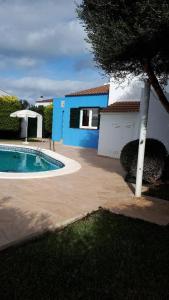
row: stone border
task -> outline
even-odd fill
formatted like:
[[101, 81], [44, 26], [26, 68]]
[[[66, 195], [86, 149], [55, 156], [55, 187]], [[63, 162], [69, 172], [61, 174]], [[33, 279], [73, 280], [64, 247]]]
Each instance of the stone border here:
[[0, 172], [0, 179], [37, 179], [53, 177], [58, 176], [65, 175], [73, 173], [77, 171], [81, 168], [81, 165], [77, 162], [76, 161], [61, 155], [50, 150], [40, 148], [40, 147], [25, 146], [12, 144], [0, 144], [0, 146], [12, 147], [16, 148], [31, 149], [46, 155], [47, 156], [57, 161], [59, 161], [65, 165], [62, 168], [55, 170], [31, 173], [24, 173]]

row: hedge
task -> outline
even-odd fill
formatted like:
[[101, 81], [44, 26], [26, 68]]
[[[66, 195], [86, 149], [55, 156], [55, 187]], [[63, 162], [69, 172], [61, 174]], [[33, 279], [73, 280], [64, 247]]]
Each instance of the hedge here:
[[47, 135], [51, 136], [52, 130], [52, 123], [53, 109], [53, 105], [49, 105], [45, 107], [44, 110], [44, 121], [45, 131]]
[[[30, 109], [42, 115], [43, 119], [43, 137], [50, 137], [52, 132], [52, 121], [53, 109], [53, 105], [49, 105], [45, 107], [41, 106], [37, 107], [33, 106], [30, 107]], [[31, 119], [30, 117], [29, 122], [29, 124], [28, 128], [29, 132], [29, 137], [35, 137], [36, 135], [36, 130], [37, 126], [36, 119]]]
[[17, 118], [11, 118], [10, 115], [11, 113], [16, 111], [22, 109], [21, 103], [19, 101], [17, 97], [13, 96], [1, 96], [0, 99], [0, 138], [5, 132], [7, 133], [11, 132], [11, 134], [14, 133], [18, 132], [20, 129], [20, 120]]

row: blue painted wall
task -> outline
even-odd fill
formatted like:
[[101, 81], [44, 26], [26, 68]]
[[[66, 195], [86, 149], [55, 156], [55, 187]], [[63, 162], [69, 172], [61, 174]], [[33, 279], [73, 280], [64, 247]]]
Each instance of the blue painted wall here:
[[65, 101], [65, 98], [55, 98], [53, 102], [53, 112], [52, 129], [52, 140], [56, 141], [60, 141], [63, 137], [63, 128], [62, 123], [63, 125], [63, 120], [64, 108], [61, 107], [62, 100], [63, 101]]
[[[71, 96], [73, 97], [68, 96], [64, 98], [54, 99], [53, 119], [52, 136], [52, 140], [57, 141], [63, 140], [63, 144], [68, 145], [76, 146], [93, 148], [97, 148], [98, 144], [99, 130], [86, 129], [74, 128], [70, 128], [70, 108], [87, 107], [100, 107], [102, 108], [108, 106], [108, 94], [104, 95], [100, 95], [78, 96]], [[60, 107], [63, 105], [61, 105], [65, 100], [65, 104], [64, 108]]]

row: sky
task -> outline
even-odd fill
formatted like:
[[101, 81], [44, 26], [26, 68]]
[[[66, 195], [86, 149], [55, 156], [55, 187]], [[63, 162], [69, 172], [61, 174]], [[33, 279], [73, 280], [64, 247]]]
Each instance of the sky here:
[[[76, 5], [74, 0], [0, 0], [0, 89], [4, 90], [10, 94], [18, 96], [21, 99], [26, 99], [32, 102], [41, 96], [48, 97], [58, 97], [63, 96], [67, 93], [101, 85], [108, 82], [108, 78], [94, 64], [90, 46], [85, 40], [86, 35], [84, 31], [83, 27], [77, 17], [76, 10]], [[76, 0], [76, 3], [80, 3], [80, 0]]]

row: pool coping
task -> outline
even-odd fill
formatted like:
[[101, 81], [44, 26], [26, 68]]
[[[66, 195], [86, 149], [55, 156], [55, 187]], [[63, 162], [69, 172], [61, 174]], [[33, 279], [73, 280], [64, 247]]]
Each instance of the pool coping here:
[[71, 174], [80, 170], [81, 166], [77, 161], [71, 159], [52, 151], [38, 147], [29, 146], [12, 144], [0, 144], [0, 146], [4, 146], [17, 148], [30, 149], [34, 150], [38, 152], [41, 152], [46, 155], [64, 164], [65, 165], [61, 168], [56, 170], [45, 171], [41, 172], [23, 173], [2, 172], [0, 172], [0, 179], [36, 179], [47, 178]]

